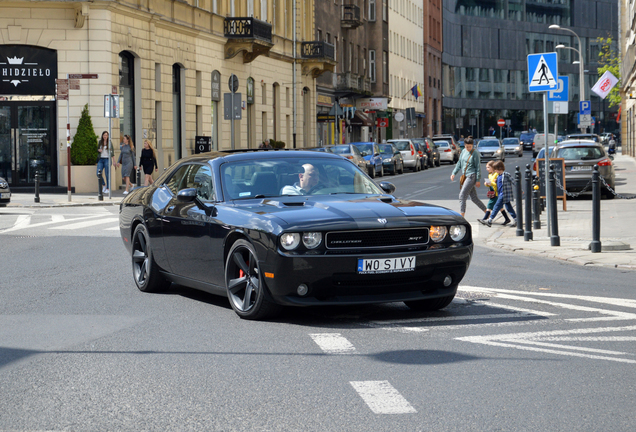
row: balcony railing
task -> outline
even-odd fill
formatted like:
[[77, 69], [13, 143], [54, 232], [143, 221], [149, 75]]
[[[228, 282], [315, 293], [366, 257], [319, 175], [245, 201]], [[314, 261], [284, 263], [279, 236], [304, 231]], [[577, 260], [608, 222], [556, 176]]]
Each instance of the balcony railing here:
[[301, 45], [301, 58], [312, 59], [319, 59], [323, 58], [335, 61], [335, 49], [334, 45], [325, 42], [319, 41], [314, 41], [310, 42], [303, 42]]
[[342, 7], [341, 22], [341, 26], [347, 28], [355, 28], [359, 27], [362, 23], [360, 16], [360, 9], [357, 5], [349, 4], [343, 4]]
[[348, 72], [346, 73], [340, 73], [335, 75], [335, 80], [334, 87], [339, 91], [347, 91], [361, 93], [371, 93], [371, 82], [370, 78], [353, 74]]
[[260, 39], [271, 43], [272, 39], [272, 25], [266, 22], [250, 17], [242, 17], [238, 18], [234, 17], [226, 17], [224, 23], [224, 34], [226, 38], [231, 39], [250, 39], [248, 38]]

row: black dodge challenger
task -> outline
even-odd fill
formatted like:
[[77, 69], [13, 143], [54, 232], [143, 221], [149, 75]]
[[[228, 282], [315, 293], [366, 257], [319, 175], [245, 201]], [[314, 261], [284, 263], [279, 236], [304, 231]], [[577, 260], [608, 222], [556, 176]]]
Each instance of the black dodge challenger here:
[[228, 297], [232, 307], [241, 318], [262, 319], [273, 316], [284, 306], [301, 306], [395, 302], [401, 301], [414, 310], [438, 310], [450, 304], [470, 264], [473, 248], [470, 224], [458, 214], [443, 207], [396, 199], [392, 194], [396, 189], [391, 183], [382, 182], [378, 185], [353, 163], [335, 154], [301, 151], [258, 150], [254, 151], [205, 153], [181, 159], [163, 173], [151, 186], [135, 189], [121, 202], [119, 219], [122, 239], [131, 256], [134, 281], [142, 292], [157, 292], [174, 283]]

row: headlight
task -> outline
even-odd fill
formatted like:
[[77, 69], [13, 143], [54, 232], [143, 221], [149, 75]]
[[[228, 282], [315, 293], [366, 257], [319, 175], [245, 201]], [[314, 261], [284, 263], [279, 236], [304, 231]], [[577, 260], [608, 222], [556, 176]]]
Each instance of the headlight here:
[[523, 148], [520, 146], [519, 146], [515, 149], [520, 150]]
[[435, 242], [441, 242], [445, 237], [447, 232], [447, 228], [444, 226], [431, 226], [430, 229], [429, 234], [431, 239]]
[[387, 158], [383, 159], [383, 162], [389, 163], [392, 162], [392, 158]]
[[305, 232], [307, 233], [303, 233], [303, 242], [304, 246], [308, 249], [313, 249], [319, 246], [322, 240], [322, 234], [319, 232]]
[[300, 241], [300, 234], [296, 233], [284, 233], [281, 237], [280, 239], [281, 245], [284, 249], [288, 250], [292, 250], [294, 249], [299, 245]]
[[455, 242], [460, 241], [465, 237], [467, 230], [465, 226], [463, 225], [454, 225], [452, 227], [451, 225], [449, 232], [450, 232], [450, 236]]

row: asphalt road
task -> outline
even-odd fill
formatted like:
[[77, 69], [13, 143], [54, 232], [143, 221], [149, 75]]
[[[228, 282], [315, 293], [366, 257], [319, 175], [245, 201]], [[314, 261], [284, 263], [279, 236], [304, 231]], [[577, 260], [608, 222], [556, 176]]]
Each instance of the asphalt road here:
[[[593, 268], [522, 257], [476, 246], [474, 260], [455, 301], [445, 310], [434, 313], [414, 313], [400, 303], [359, 307], [290, 309], [274, 322], [242, 321], [234, 314], [226, 299], [173, 285], [166, 294], [139, 293], [132, 280], [130, 261], [112, 222], [87, 224], [92, 221], [113, 218], [115, 207], [95, 210], [97, 217], [83, 209], [44, 209], [20, 215], [0, 210], [0, 241], [4, 250], [0, 293], [0, 430], [47, 430], [306, 431], [482, 431], [486, 430], [631, 431], [636, 427], [633, 411], [636, 401], [636, 304], [632, 272]], [[449, 183], [450, 166], [385, 179], [398, 185], [398, 195], [417, 193], [418, 188], [440, 186], [425, 193], [426, 200], [456, 198], [458, 185]]]

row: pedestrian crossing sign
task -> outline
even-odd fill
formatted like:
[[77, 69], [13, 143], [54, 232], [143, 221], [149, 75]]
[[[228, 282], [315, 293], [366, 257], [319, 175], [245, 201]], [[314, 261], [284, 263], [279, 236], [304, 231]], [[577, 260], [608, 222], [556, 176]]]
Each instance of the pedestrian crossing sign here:
[[529, 78], [528, 83], [530, 92], [539, 92], [552, 90], [556, 90], [558, 86], [557, 52], [553, 52], [549, 53], [532, 54], [527, 56], [528, 70]]

